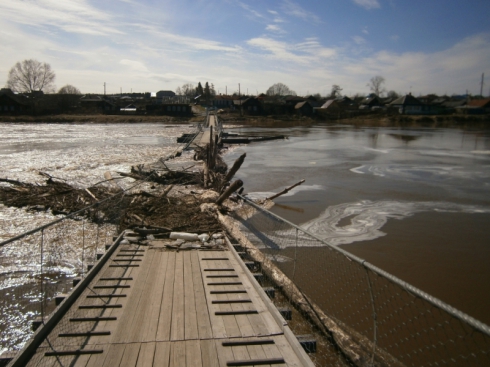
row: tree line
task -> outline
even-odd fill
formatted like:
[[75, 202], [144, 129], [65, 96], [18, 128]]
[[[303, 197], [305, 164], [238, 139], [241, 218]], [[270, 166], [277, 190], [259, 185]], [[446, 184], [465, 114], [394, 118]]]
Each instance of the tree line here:
[[[9, 71], [6, 87], [17, 93], [30, 93], [40, 91], [47, 93], [53, 93], [55, 90], [55, 81], [56, 75], [49, 64], [40, 62], [34, 59], [29, 59], [21, 62], [17, 62]], [[205, 101], [209, 102], [216, 94], [215, 86], [206, 81], [203, 87], [200, 81], [195, 87], [193, 83], [188, 83], [176, 88], [176, 94], [192, 98], [200, 97]], [[296, 92], [292, 90], [286, 85], [282, 83], [276, 83], [267, 89], [266, 95], [271, 96], [297, 96]], [[385, 78], [379, 75], [370, 79], [367, 85], [374, 94], [378, 96], [386, 92], [385, 86]], [[73, 85], [67, 84], [58, 90], [58, 94], [81, 94], [80, 90]], [[342, 97], [342, 89], [339, 85], [333, 84], [331, 90], [329, 97], [334, 98]], [[388, 97], [398, 97], [398, 93], [394, 91], [388, 91]], [[320, 98], [320, 94], [314, 95]]]

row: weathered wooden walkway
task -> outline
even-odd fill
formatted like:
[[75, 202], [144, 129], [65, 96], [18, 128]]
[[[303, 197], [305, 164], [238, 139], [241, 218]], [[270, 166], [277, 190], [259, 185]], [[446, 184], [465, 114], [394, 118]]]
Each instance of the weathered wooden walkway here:
[[218, 132], [218, 118], [214, 115], [210, 114], [207, 118], [206, 125], [203, 130], [203, 131], [198, 134], [194, 139], [190, 146], [194, 147], [197, 146], [202, 148], [209, 144], [211, 140], [211, 131], [213, 131], [213, 140]]
[[253, 365], [286, 366], [314, 366], [294, 337], [284, 321], [234, 250], [216, 251], [204, 251], [192, 250], [182, 251], [168, 250], [162, 245], [150, 246], [120, 245], [113, 253], [88, 286], [50, 333], [48, 338], [39, 346], [27, 366], [126, 366], [130, 367], [157, 366], [249, 366]]

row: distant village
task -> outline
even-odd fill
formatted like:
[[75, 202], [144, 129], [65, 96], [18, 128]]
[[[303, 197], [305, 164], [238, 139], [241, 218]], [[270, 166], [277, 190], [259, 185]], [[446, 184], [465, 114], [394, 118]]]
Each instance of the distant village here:
[[40, 92], [14, 94], [10, 89], [4, 88], [0, 90], [0, 115], [44, 115], [67, 114], [109, 114], [191, 116], [196, 110], [193, 106], [201, 106], [221, 112], [228, 112], [243, 115], [292, 115], [309, 116], [327, 119], [335, 119], [348, 118], [366, 114], [436, 115], [447, 114], [490, 114], [490, 98], [472, 98], [468, 96], [439, 96], [432, 94], [416, 97], [410, 94], [402, 96], [381, 97], [374, 94], [352, 97], [336, 95], [330, 97], [286, 95], [275, 95], [261, 94], [256, 96], [215, 94], [204, 97], [200, 95], [194, 96], [179, 95], [169, 90], [163, 90], [156, 93], [132, 93], [107, 95], [91, 94], [52, 94]]

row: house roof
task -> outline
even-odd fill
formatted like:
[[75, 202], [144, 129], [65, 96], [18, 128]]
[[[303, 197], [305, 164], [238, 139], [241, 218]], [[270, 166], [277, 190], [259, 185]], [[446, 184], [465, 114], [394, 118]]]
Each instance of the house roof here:
[[327, 101], [319, 108], [326, 109], [330, 107], [330, 106], [334, 104], [334, 105], [338, 105], [338, 102], [336, 100], [332, 99], [331, 99]]
[[397, 99], [390, 103], [390, 105], [422, 105], [422, 103], [417, 99], [410, 94], [408, 94], [404, 96]]
[[24, 105], [28, 105], [26, 96], [14, 94], [10, 89], [6, 88], [2, 88], [0, 91], [0, 96], [4, 95], [8, 98], [19, 104]]
[[490, 98], [487, 98], [483, 99], [479, 99], [471, 100], [466, 104], [471, 107], [476, 107], [485, 108], [490, 107]]
[[295, 105], [295, 109], [300, 109], [306, 105], [308, 104], [309, 105], [312, 107], [312, 105], [309, 100], [301, 102], [300, 102]]
[[379, 104], [381, 102], [377, 95], [370, 95], [361, 101], [361, 104], [364, 105], [371, 105], [377, 103]]
[[447, 108], [453, 108], [462, 106], [466, 104], [466, 100], [459, 100], [455, 101], [446, 101], [442, 103], [442, 107], [443, 106]]

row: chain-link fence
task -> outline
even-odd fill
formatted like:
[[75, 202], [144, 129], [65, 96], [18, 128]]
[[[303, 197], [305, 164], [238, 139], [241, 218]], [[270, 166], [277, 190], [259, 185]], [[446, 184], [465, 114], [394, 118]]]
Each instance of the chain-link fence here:
[[484, 324], [355, 256], [335, 246], [330, 245], [316, 236], [285, 220], [242, 197], [244, 204], [234, 215], [246, 237], [292, 281], [310, 303], [313, 310], [316, 306], [330, 322], [362, 345], [361, 351], [366, 355], [357, 358], [360, 365], [436, 366], [490, 366], [490, 328]]
[[35, 328], [39, 327], [56, 307], [55, 299], [57, 295], [69, 292], [77, 280], [86, 276], [89, 267], [96, 262], [97, 256], [105, 251], [105, 244], [112, 244], [112, 238], [116, 233], [125, 201], [123, 192], [106, 200], [67, 216], [62, 217], [45, 225], [0, 243], [0, 302], [2, 309], [2, 322], [0, 327], [1, 339], [1, 350], [18, 350], [31, 336]]

